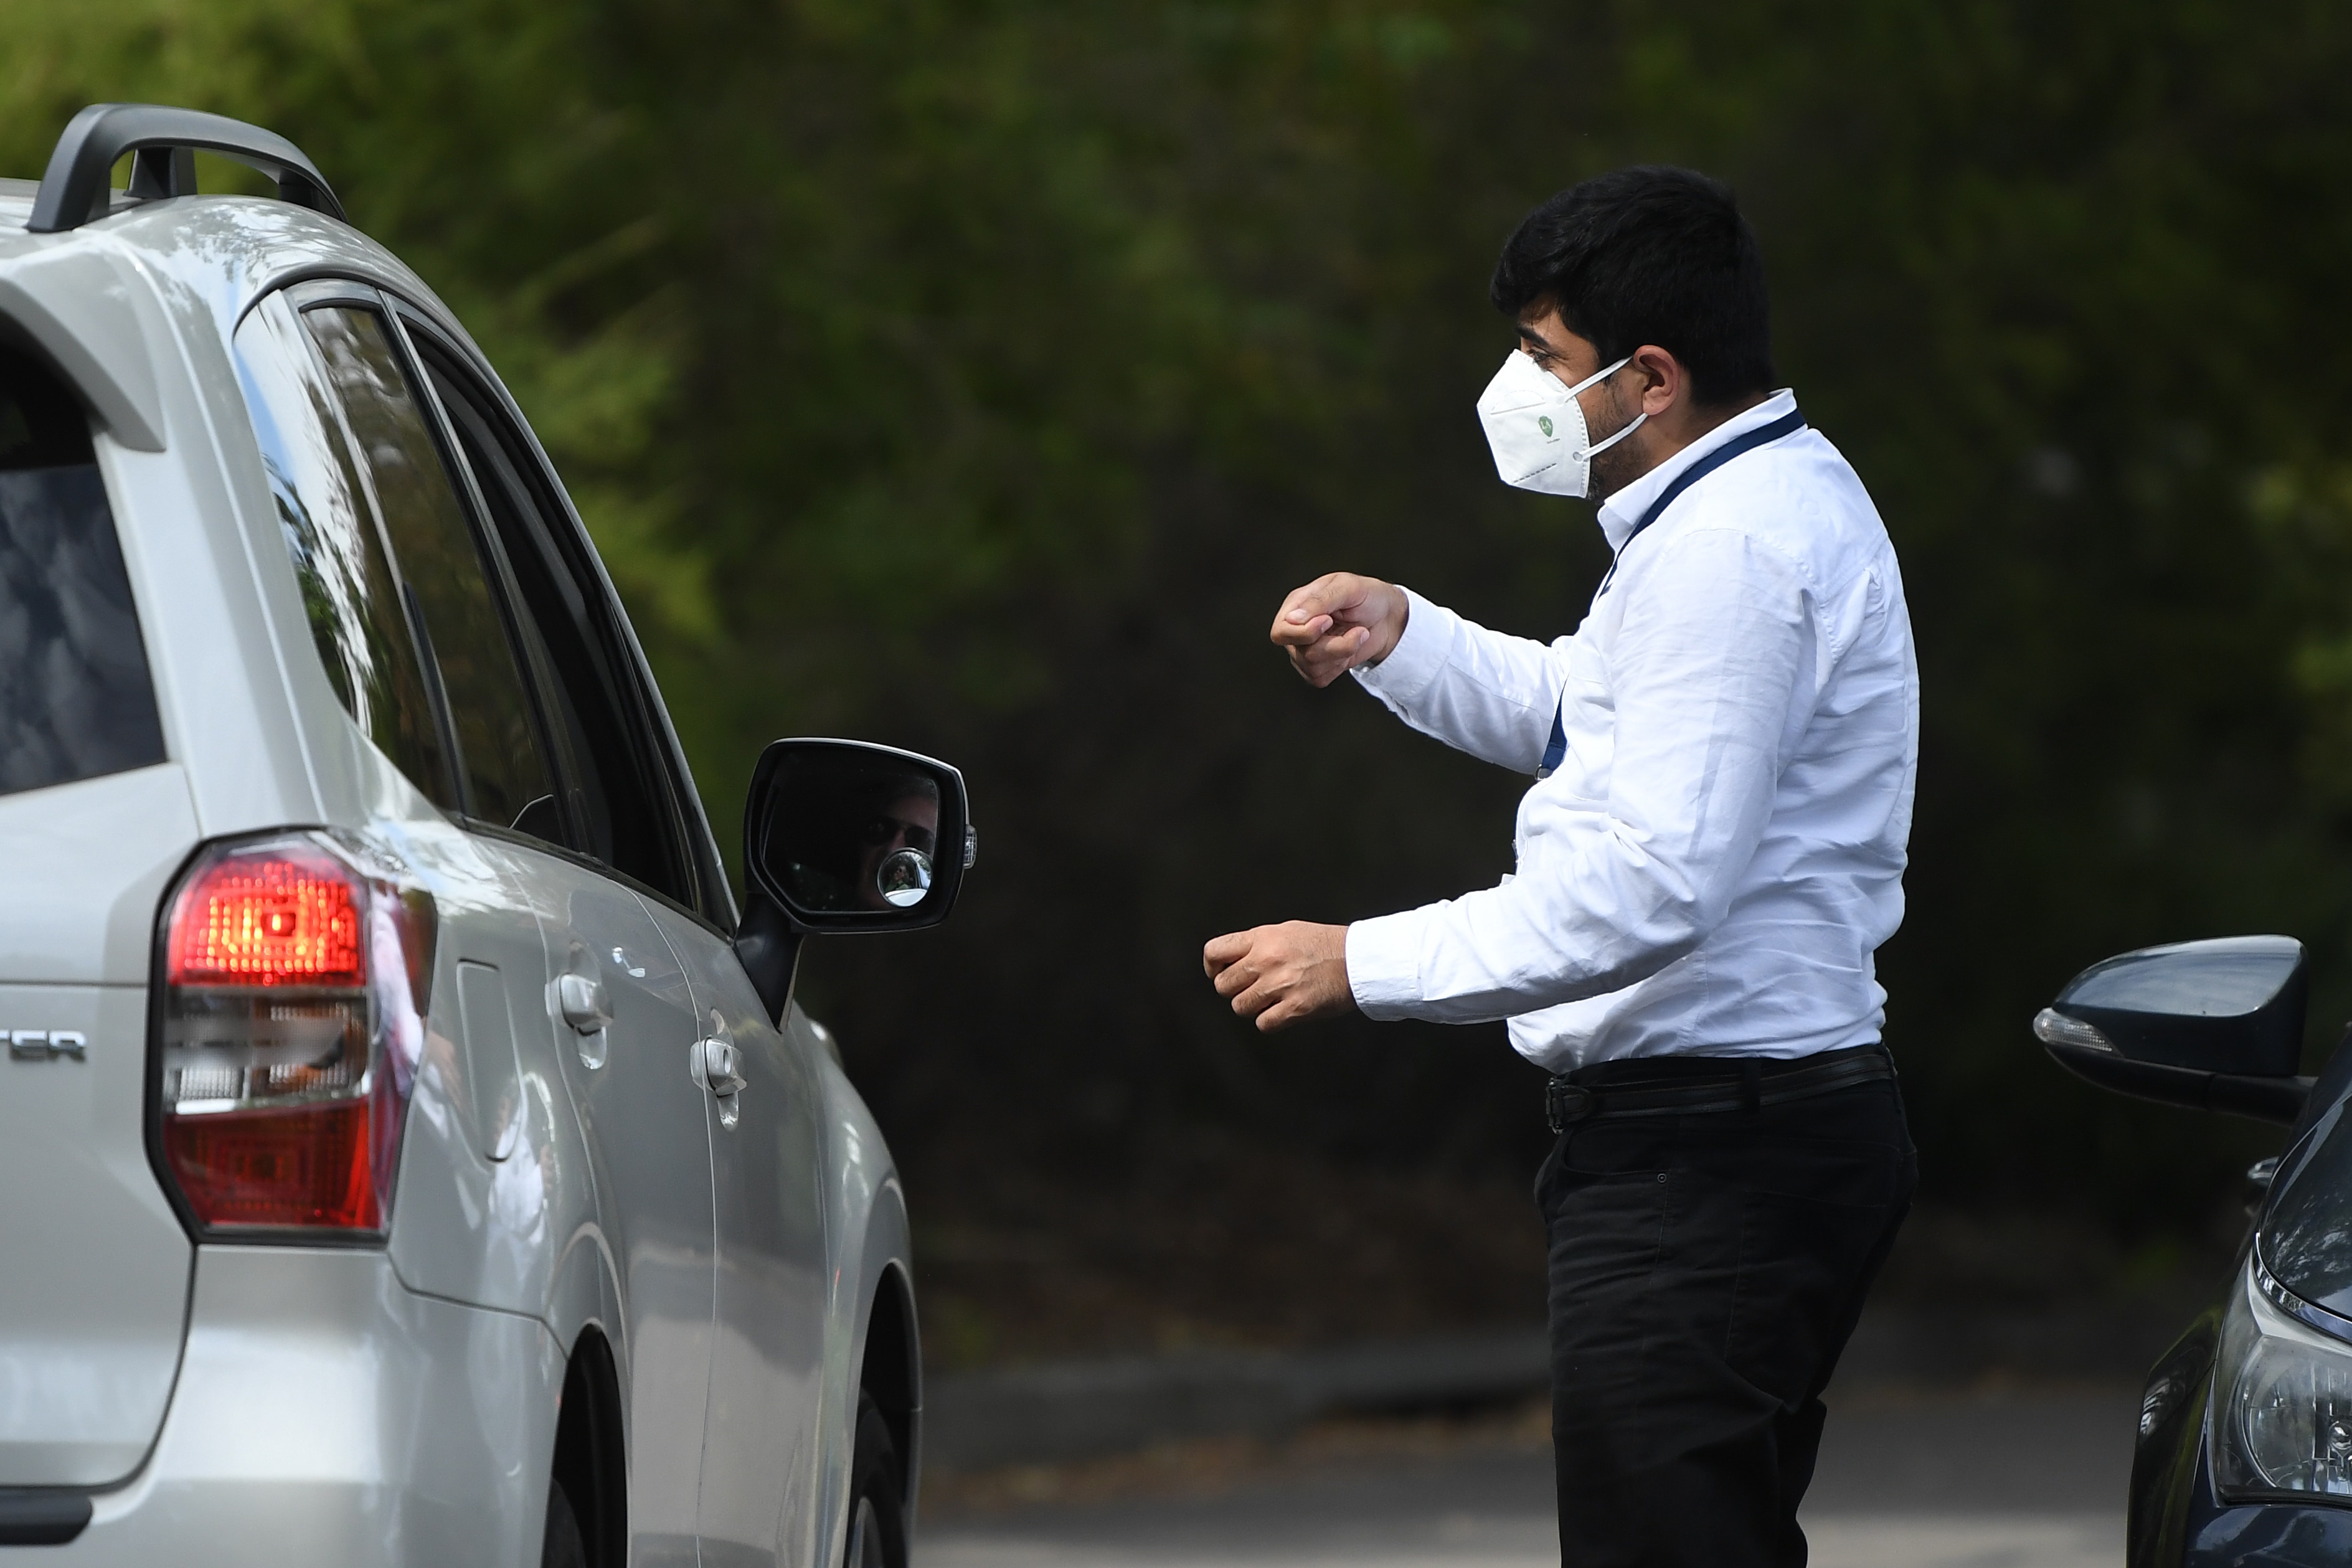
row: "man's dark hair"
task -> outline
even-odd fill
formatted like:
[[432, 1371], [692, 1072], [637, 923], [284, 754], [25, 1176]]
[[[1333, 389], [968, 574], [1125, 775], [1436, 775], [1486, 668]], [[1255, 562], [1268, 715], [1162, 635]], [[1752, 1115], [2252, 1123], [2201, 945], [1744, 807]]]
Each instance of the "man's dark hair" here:
[[1701, 174], [1680, 168], [1641, 166], [1597, 176], [1553, 195], [1525, 218], [1504, 247], [1489, 289], [1496, 307], [1514, 319], [1539, 301], [1557, 305], [1569, 330], [1593, 343], [1605, 365], [1650, 342], [1668, 350], [1689, 371], [1693, 400], [1702, 405], [1720, 405], [1773, 386], [1768, 291], [1759, 246], [1727, 186]]

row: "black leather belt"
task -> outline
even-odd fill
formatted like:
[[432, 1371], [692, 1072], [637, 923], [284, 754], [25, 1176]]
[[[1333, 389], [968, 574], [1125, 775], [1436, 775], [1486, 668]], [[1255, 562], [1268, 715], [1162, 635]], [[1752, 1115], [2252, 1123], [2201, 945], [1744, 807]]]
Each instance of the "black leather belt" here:
[[[1892, 1059], [1882, 1047], [1835, 1052], [1831, 1059], [1817, 1062], [1713, 1058], [1723, 1069], [1673, 1080], [1621, 1083], [1577, 1083], [1572, 1077], [1552, 1077], [1546, 1089], [1548, 1121], [1554, 1133], [1563, 1132], [1570, 1124], [1601, 1118], [1673, 1116], [1745, 1111], [1823, 1094], [1865, 1082], [1895, 1079]], [[1680, 1066], [1694, 1064], [1698, 1058], [1669, 1058]]]

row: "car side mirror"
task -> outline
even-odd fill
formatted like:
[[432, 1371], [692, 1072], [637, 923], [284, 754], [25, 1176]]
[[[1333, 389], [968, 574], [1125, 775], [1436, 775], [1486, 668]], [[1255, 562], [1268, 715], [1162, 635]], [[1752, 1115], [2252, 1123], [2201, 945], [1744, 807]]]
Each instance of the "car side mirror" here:
[[735, 946], [771, 1014], [782, 1016], [801, 939], [813, 933], [908, 931], [935, 925], [948, 917], [976, 853], [977, 838], [961, 772], [943, 762], [893, 748], [845, 740], [788, 739], [772, 742], [755, 766], [745, 810], [744, 868], [751, 898]]
[[2308, 994], [2307, 965], [2301, 942], [2281, 936], [2254, 936], [2181, 943], [2139, 950], [2097, 963], [2075, 977], [2033, 1021], [2033, 1033], [2058, 1064], [2093, 1084], [2137, 1098], [2291, 1124], [2300, 1115], [2314, 1079], [2296, 1076]]

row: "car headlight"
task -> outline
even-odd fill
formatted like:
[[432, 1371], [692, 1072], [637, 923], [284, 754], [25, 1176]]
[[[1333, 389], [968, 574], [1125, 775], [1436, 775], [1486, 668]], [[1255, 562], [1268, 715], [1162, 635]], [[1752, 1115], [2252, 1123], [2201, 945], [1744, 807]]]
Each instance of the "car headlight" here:
[[2224, 1320], [2216, 1371], [2212, 1456], [2214, 1479], [2224, 1499], [2288, 1495], [2352, 1500], [2352, 1345], [2307, 1326], [2285, 1309], [2291, 1299], [2263, 1269], [2258, 1258], [2250, 1258]]

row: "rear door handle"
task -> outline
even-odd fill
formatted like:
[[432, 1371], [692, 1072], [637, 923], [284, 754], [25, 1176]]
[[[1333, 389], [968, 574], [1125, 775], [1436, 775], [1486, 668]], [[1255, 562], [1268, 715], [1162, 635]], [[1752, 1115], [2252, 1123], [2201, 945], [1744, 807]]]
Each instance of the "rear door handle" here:
[[601, 981], [577, 973], [565, 973], [558, 978], [558, 996], [560, 1010], [566, 1022], [577, 1032], [589, 1035], [604, 1029], [612, 1020], [604, 985]]
[[696, 1042], [693, 1076], [713, 1093], [723, 1098], [739, 1093], [749, 1082], [741, 1074], [740, 1048], [729, 1039], [708, 1037]]

